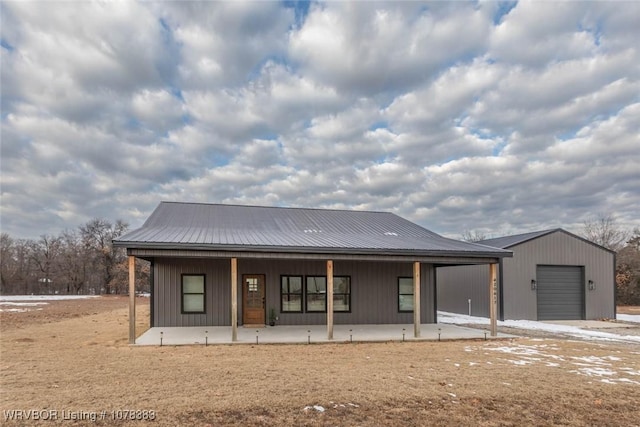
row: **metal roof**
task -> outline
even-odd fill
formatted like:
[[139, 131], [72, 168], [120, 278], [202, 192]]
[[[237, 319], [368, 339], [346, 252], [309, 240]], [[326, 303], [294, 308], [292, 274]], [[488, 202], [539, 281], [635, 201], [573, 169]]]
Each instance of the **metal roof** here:
[[497, 238], [487, 239], [477, 242], [477, 243], [498, 248], [505, 249], [530, 240], [555, 232], [562, 229], [552, 229], [550, 230], [546, 230], [526, 233], [522, 234], [499, 237]]
[[487, 257], [500, 257], [511, 256], [511, 252], [481, 245], [445, 238], [414, 223], [388, 212], [294, 208], [167, 202], [161, 202], [141, 228], [130, 232], [113, 241], [115, 246], [130, 248], [227, 250], [265, 250], [306, 253], [321, 252], [396, 254], [402, 253], [424, 255], [457, 255]]
[[614, 251], [581, 237], [567, 231], [561, 228], [555, 228], [557, 229], [552, 229], [502, 237], [483, 240], [478, 242], [480, 244], [503, 249], [507, 249], [537, 238], [548, 235], [553, 233], [560, 232], [609, 252], [614, 253]]

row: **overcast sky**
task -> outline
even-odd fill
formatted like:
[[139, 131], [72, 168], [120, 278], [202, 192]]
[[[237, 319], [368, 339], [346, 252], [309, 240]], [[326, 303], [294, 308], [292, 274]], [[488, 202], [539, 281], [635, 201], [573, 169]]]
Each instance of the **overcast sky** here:
[[149, 2], [1, 2], [2, 147], [1, 152], [1, 228], [13, 237], [31, 238], [75, 228], [93, 218], [123, 219], [136, 229], [162, 200], [391, 211], [450, 238], [474, 229], [491, 236], [559, 227], [580, 233], [583, 221], [599, 214], [613, 213], [621, 227], [640, 225], [640, 2], [429, 2], [285, 3]]

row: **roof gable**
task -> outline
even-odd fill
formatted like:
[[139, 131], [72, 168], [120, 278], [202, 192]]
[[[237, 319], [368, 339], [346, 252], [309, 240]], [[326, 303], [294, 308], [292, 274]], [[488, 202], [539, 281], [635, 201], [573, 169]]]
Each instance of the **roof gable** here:
[[476, 242], [480, 244], [503, 249], [507, 249], [544, 236], [555, 233], [560, 232], [609, 252], [614, 253], [614, 252], [607, 248], [597, 244], [584, 238], [569, 232], [561, 228], [555, 228], [557, 229], [552, 229], [533, 232], [515, 235], [505, 236], [497, 238], [488, 239]]

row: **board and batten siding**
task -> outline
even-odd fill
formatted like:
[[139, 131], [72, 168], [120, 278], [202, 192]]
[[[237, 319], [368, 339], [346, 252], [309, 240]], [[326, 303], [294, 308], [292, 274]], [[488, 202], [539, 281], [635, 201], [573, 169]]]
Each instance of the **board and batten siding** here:
[[[537, 280], [536, 272], [537, 266], [565, 266], [584, 267], [585, 319], [615, 318], [614, 254], [597, 246], [559, 230], [543, 236], [509, 247], [513, 252], [513, 258], [504, 258], [498, 271], [498, 276], [502, 281], [502, 305], [504, 312], [498, 314], [501, 319], [516, 319], [537, 320], [537, 291], [531, 289], [531, 280]], [[438, 309], [467, 314], [467, 298], [478, 298], [487, 302], [479, 304], [472, 301], [472, 315], [488, 317], [488, 266], [464, 266], [462, 267], [437, 267], [437, 281]], [[588, 280], [594, 280], [596, 290], [588, 290]]]
[[[154, 258], [154, 325], [158, 327], [179, 326], [230, 326], [230, 263], [228, 259]], [[351, 276], [351, 313], [334, 313], [334, 324], [413, 324], [413, 313], [398, 313], [398, 277], [412, 277], [412, 263], [361, 261], [334, 261], [334, 276]], [[238, 258], [238, 322], [242, 324], [242, 276], [246, 274], [260, 274], [265, 276], [266, 294], [265, 317], [273, 307], [279, 318], [277, 325], [299, 325], [326, 324], [326, 313], [280, 313], [280, 283], [282, 275], [317, 276], [326, 276], [326, 262], [317, 260], [294, 260], [246, 259]], [[181, 314], [180, 280], [183, 273], [190, 274], [205, 274], [206, 294], [206, 314]], [[431, 264], [421, 264], [421, 323], [434, 323], [435, 270]]]

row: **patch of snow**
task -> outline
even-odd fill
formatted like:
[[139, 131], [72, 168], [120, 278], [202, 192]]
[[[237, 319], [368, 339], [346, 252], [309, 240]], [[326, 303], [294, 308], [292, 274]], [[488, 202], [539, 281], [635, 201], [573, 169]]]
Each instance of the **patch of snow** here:
[[[534, 330], [556, 333], [560, 333], [579, 338], [588, 339], [610, 341], [635, 342], [640, 342], [640, 336], [620, 335], [608, 332], [589, 330], [585, 330], [575, 326], [554, 324], [527, 320], [506, 320], [497, 322], [498, 326], [510, 327], [519, 329]], [[462, 324], [489, 325], [489, 319], [485, 318], [438, 311], [438, 322], [448, 324]]]
[[616, 384], [623, 383], [640, 385], [640, 382], [635, 381], [625, 378], [614, 379], [608, 378], [604, 378], [600, 380], [600, 382], [610, 384]]
[[573, 370], [568, 372], [576, 373], [588, 376], [612, 376], [617, 374], [617, 372], [612, 370], [603, 368], [595, 367], [588, 367], [586, 368], [580, 368], [577, 370]]
[[626, 321], [624, 322], [640, 323], [640, 315], [616, 314], [616, 318], [617, 320]]
[[0, 301], [0, 305], [11, 306], [33, 306], [44, 305], [48, 305], [48, 303], [46, 302], [8, 302]]
[[325, 410], [325, 408], [319, 405], [315, 405], [311, 406], [306, 406], [302, 409], [305, 411], [308, 411], [312, 409], [317, 411], [320, 412], [324, 412]]
[[449, 393], [446, 393], [452, 397], [457, 397], [456, 394], [448, 392]]
[[533, 364], [533, 362], [525, 360], [510, 360], [508, 359], [507, 361], [513, 364], [523, 366], [531, 364]]
[[93, 298], [98, 298], [98, 295], [0, 295], [0, 301], [45, 301], [68, 300], [84, 299]]

